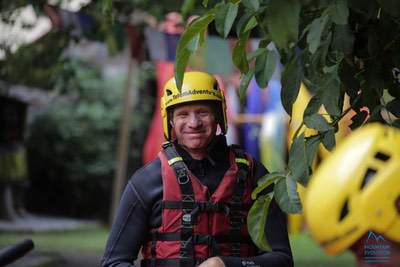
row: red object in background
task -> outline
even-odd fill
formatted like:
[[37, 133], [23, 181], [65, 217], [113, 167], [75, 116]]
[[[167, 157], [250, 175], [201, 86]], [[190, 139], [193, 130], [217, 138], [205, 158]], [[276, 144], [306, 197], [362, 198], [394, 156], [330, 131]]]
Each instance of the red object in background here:
[[165, 140], [163, 132], [163, 128], [160, 107], [160, 100], [163, 94], [163, 87], [166, 82], [173, 76], [174, 72], [174, 62], [166, 61], [157, 61], [156, 64], [157, 90], [157, 97], [155, 107], [152, 120], [144, 146], [143, 153], [143, 163], [145, 164], [155, 158], [160, 150], [162, 144]]
[[143, 37], [138, 30], [136, 26], [129, 24], [126, 26], [126, 30], [129, 42], [130, 50], [131, 57], [139, 62], [141, 62], [142, 61], [144, 56], [143, 43], [144, 42]]

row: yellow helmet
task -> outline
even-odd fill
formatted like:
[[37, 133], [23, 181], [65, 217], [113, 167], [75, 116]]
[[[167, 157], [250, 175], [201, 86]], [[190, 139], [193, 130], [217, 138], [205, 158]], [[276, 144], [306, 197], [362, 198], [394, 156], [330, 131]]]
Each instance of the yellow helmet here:
[[338, 145], [333, 151], [321, 164], [313, 176], [310, 182], [305, 202], [305, 213], [309, 228], [312, 236], [323, 248], [328, 254], [337, 254], [348, 248], [370, 230], [375, 231], [396, 242], [400, 242], [400, 132], [397, 128], [376, 124], [370, 124], [353, 132]]
[[220, 113], [218, 117], [223, 121], [218, 121], [222, 134], [226, 134], [227, 129], [226, 110], [226, 106], [224, 94], [220, 88], [216, 79], [210, 74], [203, 72], [185, 72], [181, 92], [178, 89], [174, 77], [167, 81], [164, 87], [164, 93], [161, 99], [161, 112], [163, 123], [164, 135], [167, 140], [171, 140], [171, 127], [169, 122], [171, 118], [169, 118], [168, 109], [178, 104], [199, 101], [216, 101]]

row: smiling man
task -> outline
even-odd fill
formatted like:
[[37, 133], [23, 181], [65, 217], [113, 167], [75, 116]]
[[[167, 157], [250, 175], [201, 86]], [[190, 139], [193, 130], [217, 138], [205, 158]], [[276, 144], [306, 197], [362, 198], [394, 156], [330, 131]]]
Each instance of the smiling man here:
[[[262, 165], [236, 146], [228, 146], [224, 135], [227, 131], [226, 110], [224, 94], [213, 75], [202, 72], [187, 72], [184, 76], [182, 90], [179, 91], [173, 78], [166, 83], [161, 101], [161, 112], [163, 119], [164, 134], [167, 141], [163, 146], [157, 158], [136, 172], [129, 181], [122, 197], [120, 207], [106, 246], [102, 264], [109, 267], [133, 266], [141, 248], [142, 254], [141, 266], [223, 267], [248, 266], [288, 267], [293, 265], [293, 261], [287, 233], [285, 217], [273, 199], [270, 206], [266, 226], [264, 230], [272, 251], [268, 252], [261, 251], [254, 245], [247, 230], [246, 217], [252, 204], [251, 193], [258, 179], [268, 173]], [[267, 192], [273, 188], [267, 188]]]

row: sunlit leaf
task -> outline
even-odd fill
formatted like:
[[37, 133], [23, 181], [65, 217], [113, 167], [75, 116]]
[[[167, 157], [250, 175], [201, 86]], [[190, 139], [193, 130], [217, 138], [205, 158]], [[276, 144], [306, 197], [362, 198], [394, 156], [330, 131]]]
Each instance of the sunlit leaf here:
[[185, 31], [180, 38], [177, 46], [176, 59], [174, 72], [177, 86], [180, 89], [182, 85], [183, 77], [186, 66], [190, 56], [194, 52], [193, 48], [198, 46], [194, 45], [196, 42], [196, 38], [200, 38], [199, 33], [204, 32], [208, 25], [214, 20], [215, 16], [215, 10], [213, 9], [205, 14], [205, 15], [199, 18], [194, 21], [190, 25]]
[[230, 2], [227, 3], [220, 6], [216, 14], [215, 19], [215, 23], [216, 29], [219, 34], [225, 38], [227, 37], [231, 29], [238, 12], [238, 5]]
[[257, 186], [253, 191], [251, 196], [253, 200], [257, 198], [258, 194], [262, 192], [268, 187], [272, 184], [276, 182], [278, 180], [286, 177], [286, 175], [285, 173], [277, 172], [271, 172], [273, 173], [268, 173], [268, 174], [260, 178], [257, 182]]
[[270, 244], [269, 244], [265, 235], [265, 227], [267, 219], [269, 207], [273, 196], [273, 191], [271, 193], [261, 196], [255, 201], [249, 211], [247, 219], [248, 230], [251, 237], [253, 241], [257, 246], [260, 249], [264, 251], [272, 251]]

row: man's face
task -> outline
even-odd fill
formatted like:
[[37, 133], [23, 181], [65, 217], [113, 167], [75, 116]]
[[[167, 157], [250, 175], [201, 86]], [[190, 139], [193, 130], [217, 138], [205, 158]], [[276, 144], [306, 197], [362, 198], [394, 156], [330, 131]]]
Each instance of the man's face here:
[[198, 102], [196, 103], [184, 104], [180, 105], [174, 109], [171, 124], [174, 130], [178, 143], [184, 146], [189, 153], [201, 151], [205, 151], [208, 145], [214, 137], [216, 133], [217, 125], [215, 118], [214, 111], [210, 103], [204, 103]]

